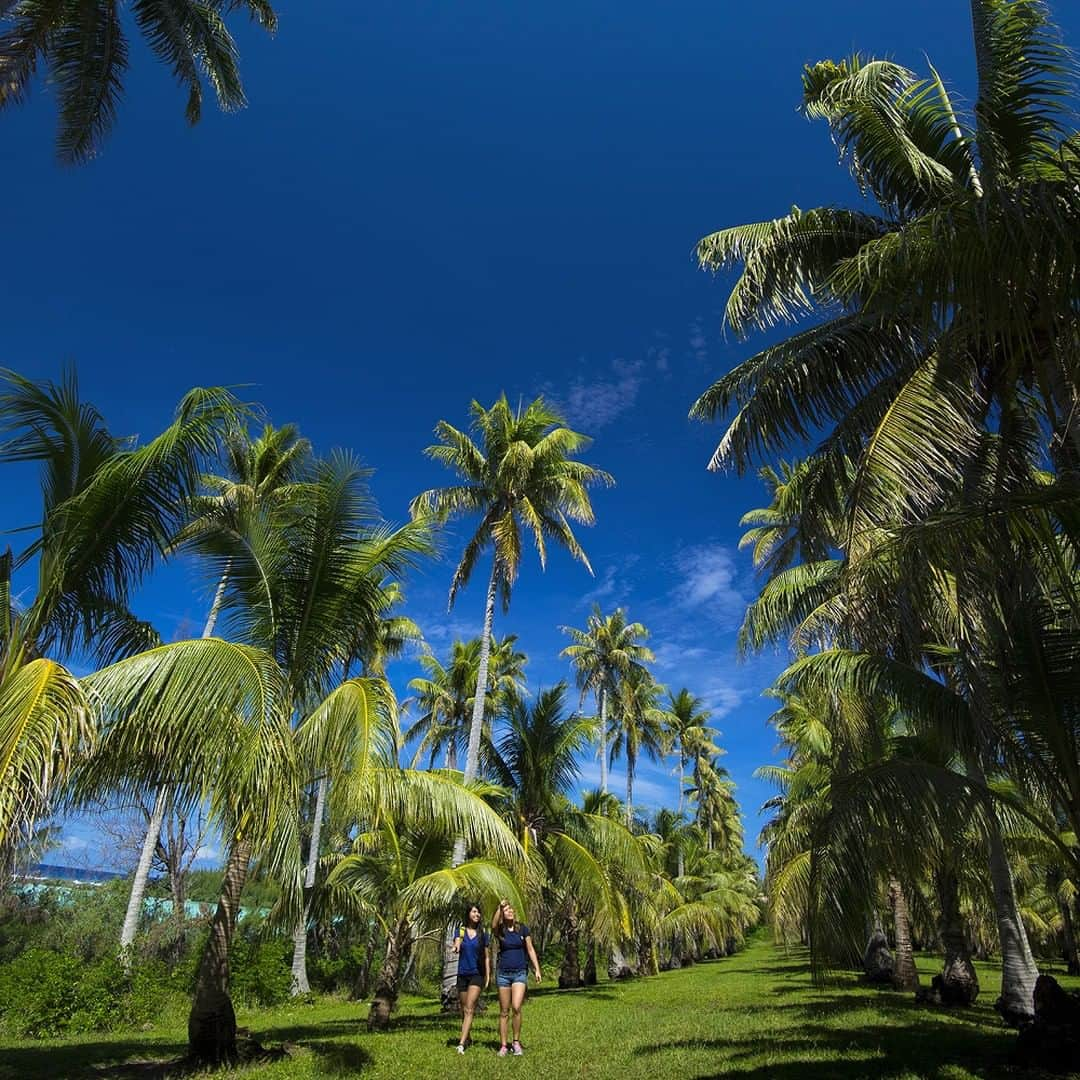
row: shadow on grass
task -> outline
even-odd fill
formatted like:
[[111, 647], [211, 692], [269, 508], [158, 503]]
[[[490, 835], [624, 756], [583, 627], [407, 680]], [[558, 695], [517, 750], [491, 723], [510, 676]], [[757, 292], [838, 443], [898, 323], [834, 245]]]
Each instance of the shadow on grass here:
[[[809, 1077], [828, 1077], [837, 1080], [856, 1080], [863, 1077], [888, 1078], [912, 1075], [945, 1080], [958, 1066], [987, 1077], [1021, 1075], [1008, 1068], [1013, 1041], [1007, 1029], [969, 1020], [961, 1026], [944, 1023], [925, 1024], [926, 1013], [911, 1002], [911, 1022], [888, 1026], [840, 1028], [819, 1022], [822, 1014], [809, 1009], [807, 1019], [791, 1029], [790, 1038], [780, 1030], [773, 1039], [754, 1038], [678, 1039], [635, 1047], [634, 1055], [644, 1057], [675, 1051], [714, 1052], [723, 1063], [723, 1071], [697, 1073], [694, 1080], [716, 1080], [720, 1077], [743, 1077], [749, 1080], [802, 1080]], [[827, 1003], [827, 1012], [839, 1017], [859, 1004], [839, 1000]]]
[[85, 1077], [143, 1077], [155, 1080], [159, 1077], [184, 1075], [182, 1059], [187, 1049], [186, 1043], [148, 1042], [145, 1038], [120, 1041], [87, 1042], [65, 1046], [54, 1045], [5, 1047], [0, 1058], [0, 1079], [5, 1080], [51, 1080], [59, 1077], [74, 1080]]

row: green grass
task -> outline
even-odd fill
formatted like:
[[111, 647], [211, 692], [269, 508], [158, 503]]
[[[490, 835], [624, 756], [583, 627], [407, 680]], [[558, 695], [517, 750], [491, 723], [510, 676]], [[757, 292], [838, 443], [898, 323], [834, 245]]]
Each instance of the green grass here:
[[[735, 957], [626, 984], [605, 984], [587, 991], [530, 990], [523, 1024], [524, 1060], [496, 1058], [497, 1007], [488, 1007], [475, 1028], [475, 1045], [462, 1061], [453, 1052], [458, 1028], [429, 999], [405, 999], [389, 1034], [369, 1035], [363, 1026], [367, 1010], [357, 1003], [324, 1002], [242, 1014], [239, 1021], [266, 1045], [289, 1043], [286, 1059], [231, 1072], [237, 1076], [314, 1078], [362, 1075], [367, 1078], [552, 1076], [569, 1079], [744, 1077], [759, 1080], [803, 1080], [808, 1077], [959, 1080], [971, 1077], [1031, 1077], [1007, 1064], [1015, 1034], [1002, 1026], [992, 1009], [1000, 985], [994, 965], [979, 965], [982, 994], [975, 1008], [955, 1013], [916, 1006], [909, 995], [866, 989], [847, 976], [821, 991], [812, 988], [804, 951], [778, 949], [760, 937]], [[6, 1080], [92, 1076], [137, 1077], [177, 1075], [177, 1071], [150, 1065], [176, 1059], [184, 1052], [184, 1031], [172, 1030], [36, 1042], [0, 1042], [0, 1076]], [[938, 969], [935, 957], [920, 957], [919, 968], [926, 980]], [[1061, 979], [1066, 986], [1080, 986], [1080, 979]]]

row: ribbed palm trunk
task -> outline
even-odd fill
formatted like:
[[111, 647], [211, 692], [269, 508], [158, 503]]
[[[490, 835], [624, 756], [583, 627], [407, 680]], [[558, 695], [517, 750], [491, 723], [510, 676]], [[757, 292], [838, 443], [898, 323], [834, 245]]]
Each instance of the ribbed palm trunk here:
[[310, 993], [310, 987], [306, 971], [307, 931], [316, 876], [323, 818], [328, 782], [325, 776], [318, 780], [311, 839], [306, 868], [304, 885], [305, 893], [303, 914], [293, 933], [292, 985], [291, 992], [294, 997]]
[[122, 927], [120, 943], [121, 949], [121, 960], [125, 968], [130, 968], [131, 952], [142, 911], [149, 873], [169, 802], [170, 796], [167, 787], [162, 787], [157, 793], [154, 806], [148, 824], [135, 873]]
[[914, 962], [910, 926], [910, 920], [906, 898], [899, 880], [893, 877], [889, 883], [889, 899], [893, 915], [895, 943], [895, 966], [893, 976], [893, 984], [896, 988], [904, 990], [916, 990], [919, 985], [919, 978]]
[[606, 795], [608, 791], [607, 729], [607, 714], [608, 700], [606, 687], [601, 687], [599, 698], [600, 726], [599, 733], [600, 783], [601, 793]]
[[240, 840], [233, 843], [226, 866], [221, 893], [211, 926], [211, 932], [200, 961], [192, 1007], [188, 1020], [189, 1056], [200, 1063], [215, 1064], [234, 1060], [236, 1056], [236, 1019], [229, 992], [229, 953], [237, 922], [241, 894], [247, 875], [252, 852], [250, 841]]
[[1034, 1017], [1034, 989], [1039, 974], [1018, 908], [1012, 875], [996, 815], [991, 809], [988, 813], [988, 830], [989, 864], [1002, 956], [1002, 990], [996, 1006], [1008, 1023], [1017, 1025]]
[[956, 1005], [973, 1005], [979, 994], [978, 977], [972, 961], [964, 920], [960, 909], [958, 884], [955, 866], [947, 864], [937, 874], [938, 895], [941, 912], [940, 932], [945, 953], [944, 965], [942, 973], [942, 999], [945, 1004]]
[[396, 1004], [400, 988], [402, 964], [410, 946], [410, 928], [407, 919], [400, 919], [388, 938], [384, 960], [377, 978], [374, 995], [368, 1019], [368, 1027], [372, 1030], [384, 1030], [388, 1027], [391, 1014]]
[[1068, 974], [1073, 975], [1080, 974], [1080, 955], [1078, 955], [1076, 931], [1072, 911], [1068, 902], [1058, 897], [1058, 903], [1062, 919], [1063, 931], [1063, 952], [1067, 967]]
[[[171, 800], [171, 791], [164, 785], [158, 791], [141, 850], [122, 927], [120, 944], [122, 961], [128, 967], [130, 952], [138, 927], [150, 870], [167, 809]], [[223, 598], [230, 566], [226, 563], [226, 569], [217, 587], [202, 635], [203, 640], [213, 635]]]
[[579, 948], [580, 942], [580, 928], [576, 904], [572, 897], [567, 901], [564, 919], [563, 933], [564, 949], [564, 959], [558, 982], [560, 988], [578, 988], [583, 985], [581, 973]]
[[[1011, 870], [1005, 849], [998, 818], [992, 802], [987, 801], [984, 809], [987, 823], [987, 854], [1002, 960], [1002, 990], [996, 1006], [1008, 1023], [1017, 1024], [1034, 1017], [1034, 987], [1039, 974], [1019, 911]], [[974, 754], [968, 758], [968, 768], [974, 780], [981, 785], [987, 785], [980, 759]]]
[[[469, 784], [479, 772], [479, 751], [484, 718], [488, 678], [491, 639], [498, 582], [498, 561], [494, 558], [486, 598], [484, 619], [481, 639], [473, 713], [470, 723], [468, 746], [464, 776], [464, 783]], [[453, 927], [448, 927], [444, 943], [441, 1001], [444, 1010], [457, 1010], [457, 975], [458, 957], [453, 948]], [[465, 839], [459, 836], [454, 845], [451, 865], [457, 867], [466, 860]]]
[[636, 756], [628, 748], [627, 753], [626, 770], [626, 825], [628, 829], [632, 827], [633, 819], [633, 781], [636, 764]]
[[594, 986], [597, 984], [596, 945], [595, 941], [590, 935], [587, 940], [585, 950], [586, 956], [582, 979], [585, 986]]

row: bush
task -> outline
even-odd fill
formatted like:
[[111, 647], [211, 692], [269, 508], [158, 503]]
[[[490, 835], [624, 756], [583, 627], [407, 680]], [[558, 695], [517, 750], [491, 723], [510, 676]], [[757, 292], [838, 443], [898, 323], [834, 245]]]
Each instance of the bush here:
[[235, 1004], [267, 1006], [283, 1003], [289, 998], [292, 984], [291, 959], [281, 941], [264, 940], [251, 933], [239, 932], [234, 939], [230, 957], [230, 992]]
[[129, 976], [115, 956], [87, 965], [77, 956], [36, 948], [0, 968], [0, 1022], [7, 1033], [19, 1037], [45, 1038], [67, 1032], [81, 1033], [139, 1026], [175, 1009], [178, 997], [186, 1007], [186, 999], [173, 988], [167, 969], [159, 962], [143, 962]]
[[78, 1004], [78, 984], [82, 966], [78, 958], [35, 948], [0, 968], [0, 1015], [7, 1030], [15, 1036], [43, 1038], [59, 1034], [67, 1028]]

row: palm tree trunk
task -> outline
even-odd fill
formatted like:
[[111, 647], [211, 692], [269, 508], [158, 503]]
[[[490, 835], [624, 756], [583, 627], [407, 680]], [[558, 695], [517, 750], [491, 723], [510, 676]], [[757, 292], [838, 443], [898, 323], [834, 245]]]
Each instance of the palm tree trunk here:
[[947, 862], [937, 874], [937, 880], [941, 917], [940, 932], [945, 953], [944, 966], [942, 973], [942, 999], [944, 1004], [971, 1005], [976, 1001], [979, 991], [978, 977], [972, 961], [963, 917], [959, 903], [959, 892], [955, 864]]
[[[467, 756], [463, 779], [467, 785], [475, 778], [479, 770], [479, 750], [485, 710], [491, 639], [498, 582], [498, 560], [493, 558], [492, 570], [487, 592], [483, 627], [481, 639], [473, 713], [470, 723]], [[441, 999], [444, 1009], [457, 1007], [457, 956], [452, 947], [453, 927], [448, 927], [444, 947]], [[452, 866], [456, 867], [465, 861], [465, 837], [458, 837], [455, 841], [452, 857]]]
[[599, 743], [600, 771], [600, 783], [601, 793], [606, 795], [608, 790], [607, 733], [607, 693], [605, 687], [601, 687], [599, 705], [600, 718]]
[[[1002, 986], [1001, 995], [995, 1006], [1008, 1023], [1017, 1025], [1034, 1017], [1034, 987], [1039, 974], [1019, 911], [1012, 877], [997, 815], [992, 803], [988, 799], [984, 808], [987, 824], [988, 861], [1002, 960]], [[985, 788], [986, 778], [978, 754], [970, 754], [967, 763], [968, 770], [974, 780]]]
[[995, 1006], [1009, 1024], [1017, 1025], [1034, 1017], [1034, 987], [1039, 974], [1017, 904], [1011, 869], [1009, 865], [996, 813], [988, 807], [988, 825], [989, 867], [997, 919], [1002, 957], [1002, 992]]
[[385, 956], [376, 984], [374, 996], [369, 1013], [368, 1026], [370, 1030], [383, 1030], [388, 1027], [391, 1013], [396, 1003], [399, 991], [402, 959], [409, 945], [409, 925], [407, 919], [401, 919], [388, 937]]
[[684, 802], [683, 776], [685, 769], [685, 757], [680, 743], [678, 786], [679, 790], [678, 797], [678, 813], [681, 815], [683, 811]]
[[328, 781], [324, 775], [318, 781], [312, 831], [304, 885], [305, 892], [303, 914], [293, 933], [292, 985], [291, 990], [292, 997], [310, 994], [310, 987], [306, 972], [307, 928], [316, 876], [325, 803]]
[[634, 754], [630, 751], [628, 746], [626, 758], [626, 825], [628, 829], [632, 827], [633, 817], [633, 781], [636, 762]]
[[1064, 958], [1066, 962], [1068, 974], [1074, 975], [1080, 974], [1080, 955], [1077, 948], [1077, 941], [1072, 913], [1069, 903], [1058, 896], [1058, 903], [1062, 918], [1063, 930]]
[[226, 866], [221, 893], [211, 926], [211, 932], [200, 961], [188, 1027], [190, 1058], [201, 1063], [214, 1064], [235, 1060], [236, 1055], [236, 1019], [229, 993], [229, 953], [236, 926], [241, 894], [247, 875], [252, 852], [250, 840], [234, 840]]
[[910, 927], [910, 921], [906, 898], [899, 880], [891, 878], [889, 882], [889, 898], [893, 913], [896, 951], [893, 984], [897, 989], [914, 990], [919, 987], [919, 977], [914, 963]]
[[595, 986], [597, 982], [596, 953], [596, 946], [595, 939], [589, 934], [586, 945], [586, 956], [582, 979], [584, 986]]
[[[122, 927], [120, 946], [122, 957], [126, 957], [134, 940], [142, 910], [142, 906], [153, 856], [157, 846], [166, 810], [171, 797], [168, 787], [163, 785], [157, 792], [154, 809], [149, 820], [134, 878]], [[212, 636], [223, 600], [229, 569], [229, 562], [217, 587], [202, 635], [205, 640]], [[122, 959], [126, 967], [129, 963], [128, 959]]]
[[581, 976], [579, 948], [580, 928], [575, 900], [571, 897], [567, 902], [563, 927], [564, 959], [558, 982], [559, 988], [578, 988], [583, 985]]
[[130, 953], [138, 928], [150, 869], [169, 801], [168, 788], [162, 787], [157, 794], [144, 839], [135, 873], [122, 927], [120, 943], [122, 964], [130, 971], [131, 958]]
[[492, 570], [487, 593], [478, 665], [477, 684], [472, 718], [470, 723], [468, 748], [464, 779], [467, 784], [475, 778], [479, 770], [479, 751], [485, 711], [491, 639], [498, 582], [498, 560], [493, 558]]

